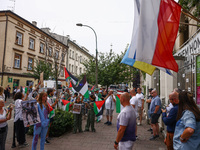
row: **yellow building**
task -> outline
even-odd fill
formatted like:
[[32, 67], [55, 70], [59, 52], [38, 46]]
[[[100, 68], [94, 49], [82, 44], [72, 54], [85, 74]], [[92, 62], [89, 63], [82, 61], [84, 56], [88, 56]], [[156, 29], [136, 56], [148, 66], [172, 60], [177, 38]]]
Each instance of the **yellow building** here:
[[33, 71], [34, 64], [34, 60], [44, 61], [52, 65], [55, 65], [55, 59], [58, 63], [60, 73], [58, 79], [65, 85], [64, 71], [64, 67], [68, 65], [68, 48], [69, 48], [67, 44], [55, 38], [51, 35], [38, 28], [36, 22], [31, 23], [14, 13], [10, 11], [0, 11], [0, 54], [1, 52], [0, 59], [0, 78], [1, 86], [6, 87], [8, 84], [11, 88], [11, 94], [14, 87], [19, 85], [22, 86], [28, 86], [29, 82], [34, 82], [34, 84], [39, 83], [34, 78], [25, 74]]

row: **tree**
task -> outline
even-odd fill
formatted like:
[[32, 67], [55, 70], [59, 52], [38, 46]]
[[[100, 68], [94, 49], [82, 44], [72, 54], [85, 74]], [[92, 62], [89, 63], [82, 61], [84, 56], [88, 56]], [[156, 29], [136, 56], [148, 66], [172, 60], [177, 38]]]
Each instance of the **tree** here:
[[195, 17], [200, 18], [200, 0], [179, 0], [180, 5], [182, 5], [182, 7], [189, 11], [192, 11], [190, 10], [194, 9], [193, 14]]
[[25, 74], [30, 76], [34, 77], [34, 78], [39, 80], [40, 78], [40, 73], [44, 72], [44, 77], [43, 75], [44, 80], [48, 80], [49, 78], [53, 76], [53, 74], [52, 67], [50, 63], [47, 63], [43, 61], [35, 60], [34, 63], [35, 61], [35, 66], [33, 68], [32, 72], [26, 73]]
[[[119, 84], [123, 82], [128, 82], [133, 81], [133, 80], [138, 72], [138, 70], [130, 66], [125, 65], [120, 63], [128, 47], [128, 44], [127, 47], [124, 53], [119, 54], [115, 54], [111, 49], [109, 53], [99, 53], [98, 70], [98, 78], [99, 84], [101, 84], [103, 86], [107, 86], [107, 87], [112, 84]], [[93, 84], [95, 84], [95, 61], [91, 60], [84, 62], [84, 66], [86, 67], [86, 74], [88, 83]]]

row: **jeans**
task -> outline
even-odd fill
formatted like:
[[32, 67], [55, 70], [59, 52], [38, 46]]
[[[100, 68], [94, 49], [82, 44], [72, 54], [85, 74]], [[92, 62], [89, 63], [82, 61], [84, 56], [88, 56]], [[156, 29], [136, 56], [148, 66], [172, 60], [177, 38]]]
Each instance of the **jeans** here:
[[37, 145], [39, 137], [39, 134], [41, 138], [40, 141], [40, 150], [44, 150], [44, 147], [46, 135], [48, 130], [48, 126], [46, 127], [44, 127], [40, 126], [42, 127], [37, 127], [37, 123], [34, 127], [34, 134], [32, 144], [32, 150], [36, 150], [37, 149]]
[[5, 146], [7, 134], [8, 130], [8, 126], [6, 126], [6, 131], [2, 133], [0, 133], [0, 150], [5, 150]]

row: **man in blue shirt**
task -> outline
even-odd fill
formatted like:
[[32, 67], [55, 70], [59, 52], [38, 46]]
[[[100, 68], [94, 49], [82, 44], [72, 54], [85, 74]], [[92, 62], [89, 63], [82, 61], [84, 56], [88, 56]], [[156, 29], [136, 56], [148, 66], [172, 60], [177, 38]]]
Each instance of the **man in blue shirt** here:
[[149, 139], [151, 140], [155, 140], [158, 136], [159, 138], [159, 129], [158, 120], [160, 116], [161, 112], [161, 101], [158, 95], [157, 96], [157, 91], [155, 90], [151, 90], [153, 91], [151, 93], [153, 97], [150, 105], [150, 109], [151, 123], [153, 130], [153, 136]]
[[168, 150], [173, 150], [173, 139], [176, 123], [177, 114], [178, 110], [178, 102], [179, 104], [178, 93], [176, 92], [172, 92], [169, 96], [169, 100], [170, 100], [173, 106], [173, 107], [170, 111], [168, 117], [166, 114], [166, 110], [162, 109], [162, 119], [164, 123], [167, 127], [167, 133], [166, 137], [164, 141], [166, 145]]

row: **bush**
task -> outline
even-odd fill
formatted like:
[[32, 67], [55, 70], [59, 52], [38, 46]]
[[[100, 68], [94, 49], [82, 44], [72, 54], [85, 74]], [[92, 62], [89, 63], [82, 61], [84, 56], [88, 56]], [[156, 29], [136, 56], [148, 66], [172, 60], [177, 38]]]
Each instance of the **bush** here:
[[70, 112], [64, 111], [60, 109], [56, 109], [58, 110], [55, 110], [55, 115], [54, 120], [51, 126], [50, 131], [50, 136], [52, 136], [56, 137], [60, 136], [66, 132], [71, 130], [73, 126], [73, 114]]
[[[73, 125], [73, 114], [70, 112], [64, 111], [60, 109], [56, 109], [58, 110], [55, 110], [55, 113], [54, 120], [51, 126], [50, 131], [50, 136], [52, 136], [56, 137], [60, 136], [66, 132], [70, 131], [72, 129]], [[33, 126], [30, 126], [29, 129], [28, 133], [29, 135], [33, 135]]]

